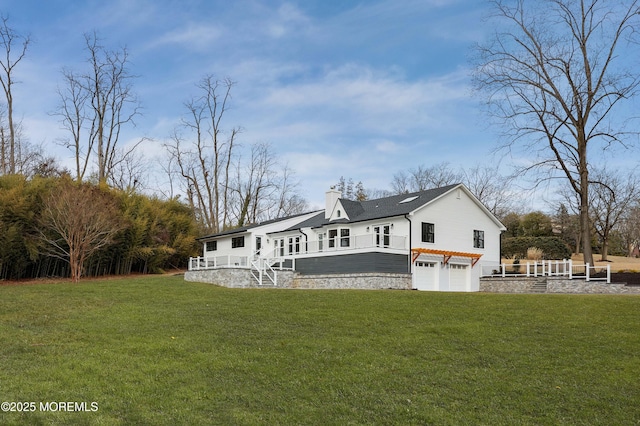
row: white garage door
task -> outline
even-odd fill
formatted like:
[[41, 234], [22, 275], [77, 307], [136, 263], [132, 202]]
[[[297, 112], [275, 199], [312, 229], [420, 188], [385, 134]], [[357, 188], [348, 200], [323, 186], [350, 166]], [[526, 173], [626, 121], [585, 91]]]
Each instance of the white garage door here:
[[449, 264], [450, 282], [450, 287], [449, 285], [451, 291], [468, 291], [469, 277], [469, 270], [468, 265], [454, 264]]
[[419, 290], [438, 290], [438, 279], [437, 272], [438, 270], [436, 262], [432, 262], [416, 261], [414, 271], [414, 283], [415, 287]]

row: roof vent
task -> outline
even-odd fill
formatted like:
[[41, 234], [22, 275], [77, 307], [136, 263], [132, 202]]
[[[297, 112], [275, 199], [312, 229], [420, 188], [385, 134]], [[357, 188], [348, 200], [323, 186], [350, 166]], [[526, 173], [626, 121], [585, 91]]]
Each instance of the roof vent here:
[[413, 196], [406, 198], [398, 203], [400, 204], [405, 203], [407, 203], [413, 201], [418, 198], [420, 197], [418, 196]]

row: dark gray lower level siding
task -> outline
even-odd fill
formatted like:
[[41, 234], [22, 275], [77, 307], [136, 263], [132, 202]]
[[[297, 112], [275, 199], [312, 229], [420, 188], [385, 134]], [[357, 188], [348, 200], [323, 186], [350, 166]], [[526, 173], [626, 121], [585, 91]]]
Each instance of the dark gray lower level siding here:
[[301, 274], [305, 275], [328, 274], [340, 274], [377, 272], [392, 273], [409, 273], [408, 266], [408, 256], [388, 253], [361, 253], [359, 254], [350, 254], [320, 257], [296, 259], [296, 271]]

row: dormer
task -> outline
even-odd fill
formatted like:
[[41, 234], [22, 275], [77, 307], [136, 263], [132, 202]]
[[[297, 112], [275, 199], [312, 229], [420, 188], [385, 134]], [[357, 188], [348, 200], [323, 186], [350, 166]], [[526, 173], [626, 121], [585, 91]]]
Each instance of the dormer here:
[[346, 200], [339, 199], [336, 203], [334, 208], [333, 211], [328, 219], [331, 221], [341, 220], [348, 220], [350, 219], [346, 208], [343, 204], [344, 203], [342, 202]]
[[341, 195], [340, 191], [334, 189], [330, 189], [330, 190], [326, 192], [325, 199], [325, 219], [331, 219], [335, 218], [334, 211], [335, 210], [337, 211], [336, 207], [339, 203], [339, 199]]

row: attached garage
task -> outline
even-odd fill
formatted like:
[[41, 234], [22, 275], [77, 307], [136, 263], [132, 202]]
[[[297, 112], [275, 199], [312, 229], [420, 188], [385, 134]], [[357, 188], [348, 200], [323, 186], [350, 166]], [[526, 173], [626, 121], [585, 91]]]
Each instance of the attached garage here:
[[439, 262], [419, 261], [415, 262], [414, 275], [414, 289], [426, 291], [435, 291], [439, 290], [439, 282], [438, 280]]
[[413, 280], [415, 289], [422, 290], [464, 292], [472, 291], [471, 279], [472, 277], [472, 269], [483, 254], [481, 254], [422, 248], [414, 248], [412, 251], [412, 260], [414, 263], [414, 276]]
[[469, 265], [461, 264], [449, 264], [449, 287], [450, 291], [469, 291], [470, 277], [469, 269]]

